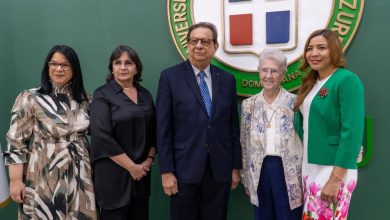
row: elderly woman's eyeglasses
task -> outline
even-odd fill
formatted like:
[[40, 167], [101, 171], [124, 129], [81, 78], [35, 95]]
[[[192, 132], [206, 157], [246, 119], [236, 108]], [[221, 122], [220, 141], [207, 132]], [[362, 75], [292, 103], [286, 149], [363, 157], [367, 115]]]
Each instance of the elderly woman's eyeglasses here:
[[201, 45], [206, 47], [210, 45], [212, 41], [212, 39], [202, 38], [193, 38], [193, 37], [188, 40], [188, 41], [191, 46], [196, 46], [200, 40]]
[[71, 67], [72, 66], [68, 63], [59, 63], [51, 61], [47, 63], [49, 64], [48, 65], [50, 69], [55, 70], [60, 66], [62, 70], [66, 70], [65, 71], [70, 69]]
[[269, 74], [274, 75], [278, 73], [279, 73], [278, 69], [272, 68], [261, 68], [260, 71], [263, 75], [264, 74], [271, 73]]

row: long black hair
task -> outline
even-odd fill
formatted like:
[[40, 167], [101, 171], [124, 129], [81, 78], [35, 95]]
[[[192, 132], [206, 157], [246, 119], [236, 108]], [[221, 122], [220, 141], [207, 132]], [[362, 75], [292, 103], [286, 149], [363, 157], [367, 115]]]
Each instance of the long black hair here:
[[108, 67], [109, 71], [110, 71], [106, 78], [106, 82], [108, 82], [114, 79], [113, 70], [113, 62], [118, 59], [120, 58], [120, 57], [123, 53], [127, 53], [130, 59], [130, 60], [134, 62], [136, 66], [137, 72], [134, 76], [132, 82], [135, 87], [139, 87], [140, 83], [142, 80], [141, 75], [142, 77], [142, 73], [143, 67], [141, 61], [136, 51], [132, 48], [128, 46], [124, 45], [119, 45], [112, 51], [109, 62]]
[[52, 84], [50, 81], [48, 62], [52, 59], [53, 54], [57, 52], [63, 54], [68, 60], [72, 68], [73, 74], [71, 81], [71, 85], [72, 95], [75, 100], [79, 103], [88, 99], [87, 93], [84, 88], [82, 73], [80, 64], [78, 56], [74, 50], [70, 47], [66, 45], [56, 45], [52, 47], [47, 56], [43, 66], [41, 78], [41, 86], [38, 92], [44, 94], [50, 94], [53, 89]]

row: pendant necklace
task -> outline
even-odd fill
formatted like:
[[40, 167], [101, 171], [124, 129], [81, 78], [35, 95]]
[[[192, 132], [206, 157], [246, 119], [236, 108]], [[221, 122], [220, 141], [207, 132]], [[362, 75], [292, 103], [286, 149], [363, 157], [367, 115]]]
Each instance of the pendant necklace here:
[[267, 115], [266, 111], [267, 113], [267, 110], [264, 110], [263, 113], [263, 118], [266, 123], [267, 128], [271, 128], [271, 122], [273, 117], [275, 113], [275, 112], [274, 108], [271, 116], [269, 120], [267, 116]]

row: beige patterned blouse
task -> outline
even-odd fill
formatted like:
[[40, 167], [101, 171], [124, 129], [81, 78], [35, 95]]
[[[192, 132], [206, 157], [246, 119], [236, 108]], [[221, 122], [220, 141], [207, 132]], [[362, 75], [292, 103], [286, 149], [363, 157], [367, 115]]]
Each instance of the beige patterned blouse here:
[[85, 135], [89, 126], [88, 105], [87, 101], [80, 104], [73, 100], [71, 95], [53, 93], [49, 95], [39, 94], [35, 88], [20, 94], [17, 98], [11, 112], [12, 116], [9, 130], [6, 137], [8, 142], [8, 151], [4, 154], [6, 165], [24, 163], [23, 177], [26, 189], [26, 195], [23, 203], [19, 209], [19, 219], [96, 219], [95, 197], [91, 177], [91, 169], [88, 150], [89, 146]]

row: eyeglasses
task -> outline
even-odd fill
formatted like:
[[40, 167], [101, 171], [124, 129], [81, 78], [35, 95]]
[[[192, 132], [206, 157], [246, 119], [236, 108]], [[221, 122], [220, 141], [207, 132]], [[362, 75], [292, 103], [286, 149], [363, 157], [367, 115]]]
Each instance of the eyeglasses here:
[[279, 70], [274, 68], [261, 68], [260, 71], [263, 75], [264, 74], [271, 73], [269, 74], [274, 75], [280, 72], [279, 71]]
[[212, 41], [212, 39], [202, 38], [189, 38], [188, 43], [192, 46], [196, 46], [200, 40], [201, 45], [206, 47], [210, 45]]
[[134, 65], [134, 62], [128, 60], [123, 63], [119, 60], [117, 60], [113, 62], [113, 66], [118, 68], [122, 67], [123, 64], [126, 68], [128, 68], [132, 65]]
[[68, 63], [59, 63], [51, 61], [47, 63], [49, 64], [48, 65], [50, 69], [55, 70], [60, 66], [62, 70], [66, 70], [65, 71], [70, 69], [71, 67], [72, 66]]

